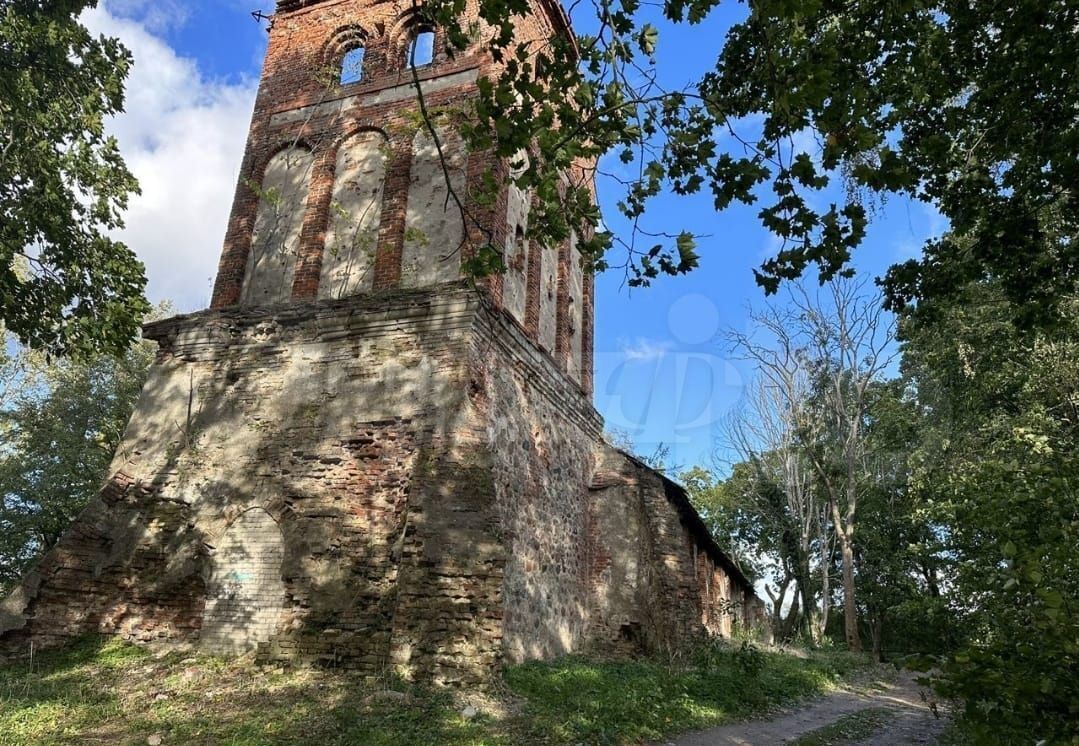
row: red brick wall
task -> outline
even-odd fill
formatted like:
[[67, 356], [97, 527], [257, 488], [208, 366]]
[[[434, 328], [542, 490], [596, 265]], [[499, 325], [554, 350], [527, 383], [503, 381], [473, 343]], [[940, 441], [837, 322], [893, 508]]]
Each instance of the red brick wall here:
[[[290, 298], [299, 301], [317, 297], [333, 189], [337, 144], [361, 129], [376, 129], [388, 137], [389, 153], [374, 271], [375, 290], [397, 287], [400, 283], [413, 134], [419, 122], [416, 97], [380, 102], [378, 95], [412, 83], [412, 71], [404, 64], [412, 20], [411, 2], [374, 2], [370, 0], [282, 0], [274, 17], [247, 144], [210, 307], [218, 310], [239, 303], [259, 200], [251, 184], [260, 184], [268, 160], [283, 147], [297, 144], [313, 150], [315, 161]], [[476, 92], [475, 76], [493, 76], [501, 70], [481, 44], [451, 58], [437, 30], [435, 63], [418, 69], [418, 78], [438, 88], [424, 93], [427, 110], [460, 109]], [[492, 240], [498, 246], [505, 244], [506, 190], [492, 206], [480, 206], [466, 187], [463, 197], [470, 219], [466, 229], [472, 247]], [[533, 14], [517, 21], [518, 38], [523, 44], [569, 30], [565, 15], [557, 3], [536, 0]], [[579, 385], [591, 393], [592, 311], [591, 279], [586, 277], [581, 340], [583, 361]], [[341, 55], [361, 39], [365, 53], [362, 81], [340, 86], [334, 79]], [[468, 177], [473, 185], [488, 167], [501, 174], [506, 166], [478, 152], [468, 158]], [[567, 370], [566, 320], [560, 318], [556, 356], [562, 370]], [[501, 277], [495, 276], [480, 283], [500, 305]], [[534, 341], [539, 335], [530, 315], [524, 326]], [[528, 305], [534, 307], [539, 283], [530, 283]], [[476, 18], [476, 4], [469, 2], [465, 16]]]

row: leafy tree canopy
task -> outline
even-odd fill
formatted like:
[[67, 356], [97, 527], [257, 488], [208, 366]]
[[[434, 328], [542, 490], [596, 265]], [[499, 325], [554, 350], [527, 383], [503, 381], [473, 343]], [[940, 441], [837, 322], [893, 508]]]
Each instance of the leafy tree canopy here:
[[[748, 17], [732, 28], [713, 69], [680, 90], [667, 90], [658, 81], [656, 58], [662, 54], [654, 7], [635, 0], [592, 0], [600, 23], [595, 35], [525, 49], [513, 44], [513, 18], [530, 10], [528, 0], [486, 0], [480, 3], [481, 18], [496, 29], [494, 49], [509, 65], [501, 79], [483, 83], [472, 124], [464, 127], [473, 144], [527, 164], [516, 184], [533, 189], [540, 203], [529, 230], [541, 240], [563, 240], [572, 225], [587, 224], [598, 230], [581, 247], [597, 269], [607, 266], [614, 237], [604, 232], [588, 197], [588, 179], [568, 176], [590, 160], [612, 152], [636, 170], [618, 207], [637, 229], [622, 239], [632, 284], [692, 270], [698, 261], [690, 233], [649, 233], [639, 226], [648, 201], [665, 189], [681, 194], [711, 191], [716, 209], [763, 200], [760, 223], [785, 240], [782, 250], [756, 270], [757, 281], [770, 292], [815, 264], [824, 280], [844, 272], [869, 223], [865, 201], [895, 192], [933, 205], [950, 221], [954, 234], [927, 244], [924, 258], [894, 267], [885, 279], [890, 302], [897, 309], [912, 299], [951, 293], [973, 279], [995, 278], [1008, 299], [1026, 302], [1027, 321], [1051, 317], [1059, 294], [1074, 287], [1079, 263], [1079, 197], [1074, 188], [1079, 175], [1079, 77], [1077, 73], [1079, 8], [1069, 0], [1021, 0], [1005, 3], [973, 3], [951, 0], [837, 1], [825, 0], [759, 0], [749, 4]], [[465, 0], [438, 0], [423, 8], [462, 48], [475, 37], [458, 21]], [[664, 0], [661, 11], [672, 23], [703, 24], [719, 0]], [[840, 182], [847, 188], [843, 202], [820, 205]], [[732, 135], [739, 144], [737, 152], [724, 145]]]
[[143, 267], [129, 248], [108, 235], [122, 225], [121, 214], [138, 185], [121, 158], [116, 141], [104, 133], [104, 119], [122, 111], [124, 81], [131, 64], [131, 54], [115, 39], [94, 36], [76, 20], [81, 12], [96, 5], [96, 0], [0, 0], [0, 322], [22, 342], [35, 348], [71, 355], [103, 351], [118, 354], [126, 349], [149, 307], [143, 296], [145, 281]]
[[6, 344], [0, 354], [0, 593], [17, 582], [29, 565], [56, 542], [101, 486], [156, 351], [155, 343], [139, 340], [120, 357], [106, 354], [49, 360], [41, 353], [22, 348], [9, 355]]
[[968, 609], [970, 636], [957, 650], [927, 662], [940, 672], [934, 677], [941, 693], [964, 701], [960, 720], [979, 742], [1073, 743], [1079, 735], [1079, 572], [1079, 501], [1076, 496], [1079, 467], [1075, 446], [1079, 431], [1079, 302], [1074, 295], [1060, 301], [1061, 322], [1034, 334], [1018, 334], [1014, 320], [1024, 309], [1009, 302], [999, 283], [975, 283], [963, 288], [956, 301], [919, 309], [903, 319], [904, 373], [918, 404], [915, 434], [908, 456], [908, 488], [925, 521], [941, 527], [938, 537], [955, 560], [950, 590]]

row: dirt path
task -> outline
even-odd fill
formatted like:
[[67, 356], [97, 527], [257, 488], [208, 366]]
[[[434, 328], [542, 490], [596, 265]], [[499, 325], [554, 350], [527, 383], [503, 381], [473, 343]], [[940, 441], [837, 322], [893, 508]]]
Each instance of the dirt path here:
[[766, 746], [787, 743], [833, 723], [847, 715], [870, 709], [888, 708], [890, 714], [886, 722], [871, 737], [854, 742], [860, 746], [900, 746], [908, 744], [935, 744], [946, 724], [945, 720], [936, 718], [927, 705], [917, 684], [907, 675], [887, 683], [878, 683], [868, 687], [834, 693], [795, 710], [788, 711], [768, 720], [744, 722], [687, 735], [655, 746]]

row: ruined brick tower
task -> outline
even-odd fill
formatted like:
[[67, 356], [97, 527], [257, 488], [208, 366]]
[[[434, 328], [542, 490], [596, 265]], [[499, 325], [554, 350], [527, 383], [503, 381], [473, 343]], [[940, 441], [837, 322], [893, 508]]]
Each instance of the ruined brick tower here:
[[[451, 682], [480, 678], [502, 661], [551, 656], [594, 646], [665, 647], [755, 621], [759, 605], [746, 579], [713, 542], [680, 487], [603, 442], [601, 420], [592, 406], [592, 277], [582, 271], [574, 240], [553, 248], [526, 241], [529, 196], [509, 186], [492, 207], [479, 205], [468, 189], [487, 168], [506, 169], [483, 153], [468, 153], [450, 124], [420, 121], [413, 69], [431, 110], [468, 102], [479, 78], [498, 71], [482, 44], [449, 58], [439, 29], [423, 26], [408, 4], [379, 0], [279, 0], [210, 310], [149, 325], [145, 333], [161, 348], [104, 487], [59, 544], [0, 606], [0, 646], [15, 652], [31, 640], [44, 645], [93, 630], [135, 639], [188, 641], [222, 653], [257, 648], [264, 657], [304, 660]], [[476, 230], [503, 246], [506, 272], [476, 284], [462, 276], [461, 264]], [[554, 0], [534, 0], [531, 14], [517, 24], [521, 42], [570, 33], [566, 16]], [[449, 186], [471, 216], [467, 224]]]

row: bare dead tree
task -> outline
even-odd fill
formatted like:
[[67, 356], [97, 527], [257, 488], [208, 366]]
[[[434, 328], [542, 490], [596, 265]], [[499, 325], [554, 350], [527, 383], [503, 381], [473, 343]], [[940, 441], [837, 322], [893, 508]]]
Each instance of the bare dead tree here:
[[[811, 392], [811, 373], [806, 354], [807, 341], [799, 327], [797, 315], [778, 307], [770, 307], [762, 311], [752, 312], [750, 333], [729, 332], [728, 341], [734, 353], [755, 366], [755, 375], [746, 389], [741, 407], [728, 419], [724, 431], [726, 444], [742, 462], [752, 466], [761, 485], [774, 484], [782, 490], [783, 500], [780, 505], [758, 494], [757, 505], [758, 517], [775, 531], [793, 531], [796, 535], [791, 567], [784, 574], [793, 573], [804, 621], [799, 625], [816, 641], [822, 637], [827, 623], [830, 567], [825, 508], [814, 489], [811, 466], [802, 451], [799, 430]], [[819, 611], [813, 580], [813, 553], [818, 546], [820, 550], [817, 570], [820, 574], [821, 601]], [[781, 582], [778, 603], [783, 602], [787, 586]]]
[[855, 544], [859, 502], [875, 480], [866, 428], [871, 384], [882, 379], [900, 354], [895, 341], [895, 318], [884, 310], [881, 296], [864, 281], [836, 280], [811, 293], [804, 285], [792, 286], [790, 293], [800, 332], [808, 342], [814, 387], [813, 406], [807, 409], [799, 430], [808, 459], [825, 494], [832, 525], [841, 551], [845, 635], [849, 650], [860, 651], [855, 584]]

